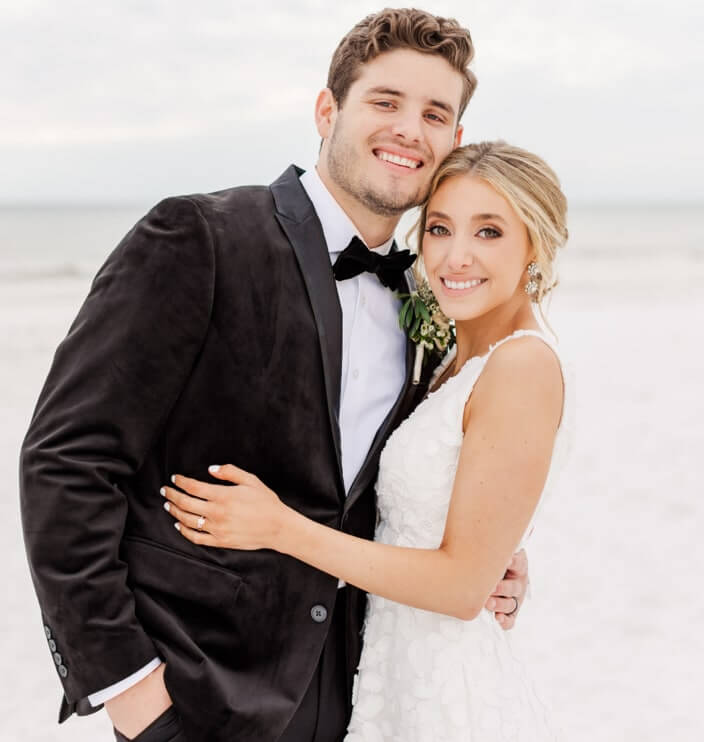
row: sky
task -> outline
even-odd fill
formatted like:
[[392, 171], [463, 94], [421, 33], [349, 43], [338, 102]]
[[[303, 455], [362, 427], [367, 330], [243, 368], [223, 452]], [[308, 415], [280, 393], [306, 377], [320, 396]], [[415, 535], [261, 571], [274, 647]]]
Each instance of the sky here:
[[[207, 191], [248, 183], [271, 183], [292, 161], [306, 168], [314, 165], [319, 141], [313, 123], [313, 102], [325, 82], [330, 57], [341, 37], [362, 17], [383, 7], [381, 3], [321, 0], [226, 2], [219, 0], [124, 0], [103, 2], [75, 0], [0, 0], [0, 158], [0, 203], [72, 202], [143, 203], [171, 194]], [[570, 199], [585, 202], [704, 202], [704, 100], [701, 77], [704, 72], [704, 12], [695, 0], [595, 2], [546, 1], [499, 3], [449, 0], [419, 4], [428, 11], [455, 18], [470, 29], [477, 51], [473, 67], [480, 83], [463, 119], [466, 142], [500, 138], [539, 153], [555, 168]]]

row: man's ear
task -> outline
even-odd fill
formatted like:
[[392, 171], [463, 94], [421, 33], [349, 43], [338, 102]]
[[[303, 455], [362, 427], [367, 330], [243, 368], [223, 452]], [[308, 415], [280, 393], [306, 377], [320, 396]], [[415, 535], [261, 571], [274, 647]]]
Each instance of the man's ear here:
[[464, 128], [462, 124], [458, 124], [455, 136], [454, 144], [454, 148], [458, 148], [461, 144]]
[[315, 117], [316, 127], [319, 134], [323, 139], [327, 139], [333, 129], [337, 114], [337, 105], [334, 99], [332, 92], [329, 88], [324, 88], [318, 95], [315, 106]]

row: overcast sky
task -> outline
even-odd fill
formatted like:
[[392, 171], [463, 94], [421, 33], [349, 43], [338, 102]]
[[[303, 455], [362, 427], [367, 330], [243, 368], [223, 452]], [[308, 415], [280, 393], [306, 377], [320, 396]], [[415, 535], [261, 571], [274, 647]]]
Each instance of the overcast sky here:
[[[217, 189], [239, 184], [271, 182], [291, 161], [305, 167], [314, 164], [318, 142], [313, 123], [313, 104], [318, 90], [324, 86], [330, 57], [340, 38], [363, 16], [384, 7], [382, 3], [323, 0], [228, 2], [221, 0], [118, 0], [0, 0], [0, 202], [62, 201], [149, 202], [168, 194]], [[475, 70], [480, 85], [464, 117], [465, 142], [500, 137], [544, 155], [560, 175], [569, 197], [575, 200], [704, 200], [704, 95], [704, 14], [696, 0], [593, 2], [546, 0], [532, 2], [448, 0], [415, 3], [430, 11], [454, 17], [470, 29], [476, 46]]]

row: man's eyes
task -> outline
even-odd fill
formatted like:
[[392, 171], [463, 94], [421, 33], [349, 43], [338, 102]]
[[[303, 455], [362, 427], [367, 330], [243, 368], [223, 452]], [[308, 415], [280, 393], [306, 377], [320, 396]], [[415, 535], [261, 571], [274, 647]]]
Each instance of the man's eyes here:
[[[395, 102], [386, 100], [381, 101], [373, 101], [371, 105], [388, 110], [396, 107]], [[430, 120], [435, 123], [446, 123], [446, 118], [439, 114], [433, 112], [429, 112], [424, 114], [426, 118]]]

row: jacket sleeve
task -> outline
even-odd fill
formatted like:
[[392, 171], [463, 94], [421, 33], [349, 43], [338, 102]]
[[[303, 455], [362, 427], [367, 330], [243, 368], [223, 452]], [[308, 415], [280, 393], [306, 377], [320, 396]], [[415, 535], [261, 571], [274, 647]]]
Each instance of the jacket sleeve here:
[[26, 551], [44, 622], [44, 630], [69, 702], [75, 702], [130, 675], [159, 654], [136, 618], [132, 593], [127, 585], [127, 568], [118, 555], [127, 513], [127, 501], [119, 483], [138, 471], [183, 387], [205, 339], [213, 301], [214, 279], [214, 249], [208, 226], [196, 203], [184, 197], [162, 201], [127, 234], [96, 275], [87, 297], [54, 357], [22, 447], [20, 462], [20, 500]]

